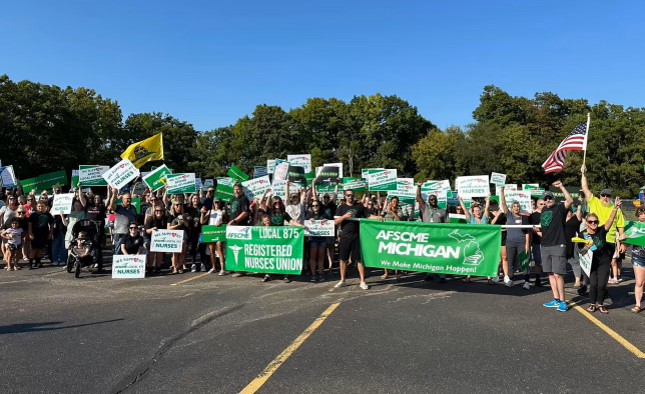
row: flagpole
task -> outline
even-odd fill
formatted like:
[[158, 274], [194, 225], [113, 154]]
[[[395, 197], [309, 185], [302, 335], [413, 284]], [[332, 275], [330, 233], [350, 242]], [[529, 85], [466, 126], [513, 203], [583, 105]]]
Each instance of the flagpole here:
[[590, 112], [588, 112], [587, 116], [587, 120], [585, 138], [585, 143], [583, 157], [583, 166], [585, 166], [586, 161], [587, 145], [589, 136], [590, 122]]

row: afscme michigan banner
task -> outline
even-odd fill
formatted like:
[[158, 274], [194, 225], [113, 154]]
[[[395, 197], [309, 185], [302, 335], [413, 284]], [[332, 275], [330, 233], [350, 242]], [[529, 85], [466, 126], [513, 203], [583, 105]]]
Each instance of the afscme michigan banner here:
[[360, 220], [360, 237], [362, 260], [365, 267], [395, 269], [457, 275], [496, 276], [500, 255], [501, 227], [491, 225], [441, 224], [431, 224], [412, 222], [382, 222], [370, 220]]

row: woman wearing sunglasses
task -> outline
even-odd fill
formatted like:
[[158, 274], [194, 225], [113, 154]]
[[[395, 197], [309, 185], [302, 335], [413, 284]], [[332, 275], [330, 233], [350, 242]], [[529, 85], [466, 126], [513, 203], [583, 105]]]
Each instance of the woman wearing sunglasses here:
[[[327, 247], [327, 237], [309, 236], [309, 266], [311, 275], [310, 282], [321, 282], [325, 280], [323, 275], [324, 271], [325, 252]], [[312, 211], [307, 213], [307, 220], [313, 220], [317, 221], [328, 220], [332, 220], [323, 210], [322, 202], [313, 199], [311, 206]]]
[[[150, 249], [150, 245], [152, 234], [159, 229], [166, 229], [168, 224], [165, 207], [162, 201], [159, 200], [153, 205], [151, 215], [146, 217], [146, 220], [144, 226], [145, 229], [144, 234], [144, 247], [148, 250]], [[164, 260], [164, 252], [148, 252], [147, 265], [149, 273], [160, 273]]]
[[599, 226], [599, 219], [597, 214], [593, 213], [587, 214], [586, 223], [587, 227], [583, 234], [584, 238], [590, 242], [583, 247], [580, 251], [581, 256], [592, 252], [592, 260], [589, 278], [590, 280], [589, 292], [591, 304], [586, 311], [593, 312], [598, 311], [603, 314], [608, 314], [607, 310], [603, 305], [610, 273], [613, 250], [608, 244], [606, 240], [607, 233], [611, 227], [621, 204], [620, 198], [616, 197], [612, 211], [608, 219], [603, 226]]

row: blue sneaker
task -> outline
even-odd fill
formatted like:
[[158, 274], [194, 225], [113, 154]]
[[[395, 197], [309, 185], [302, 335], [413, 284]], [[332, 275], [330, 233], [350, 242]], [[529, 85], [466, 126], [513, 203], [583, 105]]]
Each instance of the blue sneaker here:
[[568, 307], [566, 302], [565, 301], [561, 301], [563, 302], [560, 302], [557, 308], [557, 311], [564, 312], [568, 311]]
[[544, 307], [551, 308], [555, 308], [559, 307], [560, 303], [561, 302], [554, 299], [552, 301], [547, 303], [543, 304]]

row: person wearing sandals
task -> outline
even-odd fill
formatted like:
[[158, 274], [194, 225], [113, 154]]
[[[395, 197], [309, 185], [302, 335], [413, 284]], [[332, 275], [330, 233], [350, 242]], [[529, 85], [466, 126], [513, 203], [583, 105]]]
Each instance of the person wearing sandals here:
[[590, 296], [590, 305], [586, 311], [593, 312], [598, 311], [606, 315], [609, 311], [603, 306], [611, 267], [611, 260], [614, 249], [610, 246], [606, 240], [606, 236], [612, 225], [621, 204], [620, 198], [616, 197], [612, 211], [609, 217], [603, 226], [599, 226], [599, 219], [597, 214], [591, 212], [586, 218], [587, 229], [583, 233], [584, 238], [591, 242], [583, 247], [580, 251], [581, 256], [593, 252], [589, 278], [590, 282], [589, 290]]
[[[645, 280], [645, 246], [633, 246], [632, 251], [632, 258], [631, 256], [635, 277], [635, 287], [634, 291], [636, 304], [630, 311], [634, 313], [640, 313], [642, 310], [641, 303], [643, 296]], [[645, 223], [645, 207], [641, 206], [636, 210], [635, 215], [637, 218], [638, 222]]]

